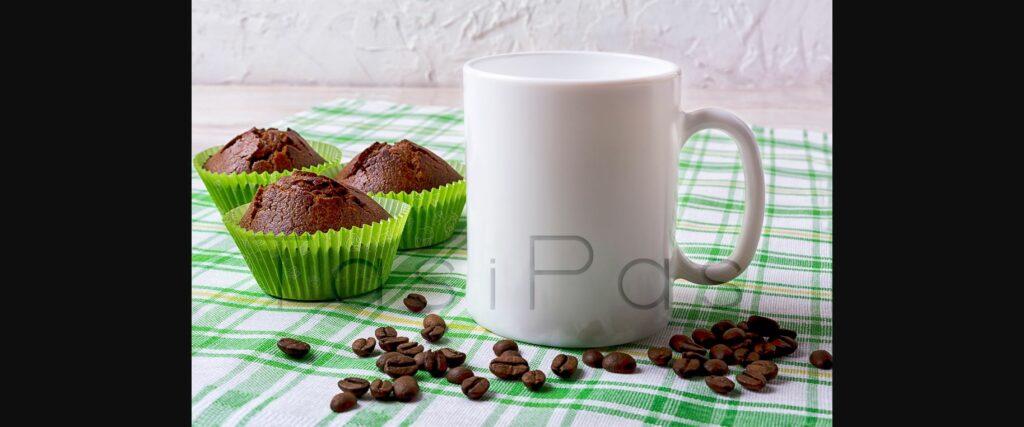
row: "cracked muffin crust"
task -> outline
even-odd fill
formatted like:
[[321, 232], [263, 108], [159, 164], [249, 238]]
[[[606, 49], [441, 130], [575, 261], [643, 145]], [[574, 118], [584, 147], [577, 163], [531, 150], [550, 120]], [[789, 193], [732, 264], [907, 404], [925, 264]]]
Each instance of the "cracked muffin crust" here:
[[336, 178], [340, 182], [366, 192], [412, 192], [433, 189], [464, 178], [444, 160], [429, 150], [408, 140], [403, 140], [393, 145], [376, 142], [362, 152], [346, 165]]
[[273, 128], [263, 129], [253, 128], [237, 136], [207, 160], [203, 167], [208, 171], [222, 173], [261, 172], [271, 172], [295, 169], [321, 164], [326, 162], [299, 134], [290, 128], [284, 131]]
[[281, 178], [274, 183], [260, 188], [238, 224], [242, 227], [251, 231], [277, 233], [309, 233], [355, 227], [387, 219], [391, 217], [378, 203], [364, 193], [327, 177], [304, 171], [297, 171], [292, 174]]

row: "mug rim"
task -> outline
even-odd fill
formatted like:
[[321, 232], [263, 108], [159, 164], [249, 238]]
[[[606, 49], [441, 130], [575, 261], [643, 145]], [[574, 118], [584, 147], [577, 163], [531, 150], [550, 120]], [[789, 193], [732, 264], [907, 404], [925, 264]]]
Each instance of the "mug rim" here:
[[[473, 76], [506, 82], [526, 84], [577, 86], [611, 85], [637, 83], [654, 82], [682, 75], [678, 65], [670, 61], [648, 56], [624, 53], [596, 51], [564, 50], [549, 50], [543, 51], [519, 52], [491, 55], [475, 58], [468, 61], [463, 65], [463, 71], [464, 77]], [[479, 64], [485, 61], [502, 58], [522, 56], [567, 55], [565, 54], [609, 57], [624, 59], [640, 60], [668, 67], [667, 71], [645, 74], [639, 74], [635, 76], [586, 79], [543, 77], [532, 77], [484, 70], [479, 68]]]

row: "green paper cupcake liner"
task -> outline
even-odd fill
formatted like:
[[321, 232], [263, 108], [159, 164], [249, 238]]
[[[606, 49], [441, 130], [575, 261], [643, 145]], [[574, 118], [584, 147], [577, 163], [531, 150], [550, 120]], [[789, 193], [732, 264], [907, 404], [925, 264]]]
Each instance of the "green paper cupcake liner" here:
[[[255, 194], [259, 187], [273, 183], [283, 176], [290, 175], [294, 170], [272, 172], [246, 173], [233, 173], [227, 174], [208, 171], [203, 166], [210, 157], [223, 147], [219, 146], [202, 151], [193, 158], [193, 164], [218, 210], [223, 215], [228, 211], [236, 207], [250, 202]], [[341, 169], [342, 151], [331, 145], [314, 141], [308, 141], [313, 149], [328, 162], [318, 165], [305, 167], [298, 170], [311, 172], [334, 178]]]
[[380, 288], [390, 275], [392, 264], [397, 254], [398, 244], [408, 220], [411, 206], [398, 200], [373, 197], [393, 218], [358, 227], [323, 232], [296, 234], [272, 234], [252, 231], [242, 228], [239, 223], [250, 203], [244, 204], [228, 211], [223, 217], [225, 225], [262, 290], [269, 295], [283, 299], [310, 301], [335, 300], [365, 293]]
[[[410, 249], [431, 246], [449, 239], [453, 234], [466, 202], [466, 180], [462, 179], [431, 190], [415, 192], [371, 192], [367, 195], [398, 200], [408, 204], [412, 207], [408, 222], [402, 235], [399, 249]], [[465, 165], [458, 161], [448, 161], [460, 175], [465, 176]]]

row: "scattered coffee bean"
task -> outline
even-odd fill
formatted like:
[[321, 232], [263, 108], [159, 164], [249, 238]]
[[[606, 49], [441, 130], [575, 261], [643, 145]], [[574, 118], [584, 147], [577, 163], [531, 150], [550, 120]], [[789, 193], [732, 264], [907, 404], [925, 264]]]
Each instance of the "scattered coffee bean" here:
[[435, 342], [442, 338], [446, 331], [446, 327], [442, 326], [432, 326], [430, 327], [426, 327], [422, 329], [420, 334], [426, 341], [431, 342]]
[[750, 340], [755, 344], [759, 342], [765, 342], [764, 338], [760, 335], [754, 332], [745, 332], [745, 338]]
[[752, 315], [747, 320], [748, 326], [750, 330], [766, 337], [774, 337], [779, 334], [780, 326], [775, 320], [765, 317], [756, 315]]
[[746, 369], [751, 371], [755, 371], [761, 373], [767, 381], [770, 381], [777, 377], [779, 370], [778, 366], [774, 362], [766, 360], [759, 360], [750, 363]]
[[409, 375], [414, 375], [418, 369], [416, 361], [411, 357], [399, 354], [398, 354], [387, 359], [384, 364], [384, 372], [393, 378], [397, 378]]
[[745, 348], [734, 351], [734, 358], [738, 364], [744, 367], [755, 361], [760, 360], [760, 355], [756, 352]]
[[424, 365], [424, 359], [426, 355], [425, 352], [422, 352], [417, 354], [413, 357], [417, 364], [418, 369], [421, 370], [425, 370]]
[[798, 348], [798, 344], [796, 340], [788, 336], [780, 335], [780, 336], [772, 340], [771, 344], [775, 346], [776, 350], [777, 356], [786, 356], [791, 354], [795, 352]]
[[674, 350], [678, 352], [693, 351], [691, 352], [705, 353], [707, 349], [695, 343], [689, 336], [683, 335], [675, 335], [670, 338], [670, 347]]
[[423, 327], [427, 328], [435, 326], [441, 326], [447, 328], [447, 325], [443, 318], [436, 314], [430, 314], [424, 317], [423, 323]]
[[518, 379], [529, 370], [528, 362], [520, 356], [498, 356], [490, 362], [489, 369], [496, 377], [507, 380], [512, 379]]
[[718, 340], [721, 341], [725, 332], [730, 329], [737, 327], [731, 320], [721, 320], [712, 326], [711, 330]]
[[546, 378], [545, 374], [539, 370], [535, 370], [524, 373], [522, 377], [522, 381], [527, 388], [533, 391], [539, 390], [545, 382]]
[[759, 343], [752, 346], [752, 351], [757, 352], [762, 360], [771, 359], [775, 357], [777, 353], [776, 347], [770, 343]]
[[713, 375], [705, 378], [705, 382], [708, 387], [715, 392], [721, 394], [727, 394], [734, 389], [735, 383], [725, 376]]
[[439, 351], [445, 355], [449, 368], [457, 367], [463, 364], [466, 358], [466, 354], [455, 350], [450, 348], [443, 348]]
[[385, 338], [393, 337], [397, 337], [397, 331], [393, 327], [387, 326], [389, 327], [380, 327], [375, 330], [375, 338], [379, 341]]
[[590, 349], [585, 351], [582, 355], [582, 360], [585, 365], [595, 368], [601, 368], [602, 366], [603, 357], [604, 357], [600, 351], [594, 349]]
[[290, 338], [282, 338], [277, 343], [277, 347], [286, 354], [294, 358], [300, 358], [306, 355], [310, 350], [310, 345], [302, 341]]
[[736, 327], [738, 327], [743, 330], [749, 332], [749, 327], [747, 322], [745, 321], [741, 321], [736, 324]]
[[809, 359], [810, 363], [816, 367], [820, 369], [831, 369], [833, 365], [832, 356], [828, 351], [822, 350], [816, 350], [810, 354]]
[[658, 366], [667, 366], [672, 359], [673, 355], [672, 349], [665, 347], [651, 347], [648, 351], [648, 356], [652, 363]]
[[411, 341], [400, 344], [396, 347], [396, 351], [401, 354], [408, 356], [413, 356], [424, 351], [424, 347], [416, 342]]
[[779, 330], [779, 336], [783, 336], [788, 337], [793, 339], [797, 338], [797, 332], [793, 330], [781, 328]]
[[379, 340], [379, 345], [381, 349], [387, 352], [397, 351], [398, 344], [399, 345], [410, 341], [408, 337], [387, 337]]
[[369, 389], [371, 396], [376, 400], [387, 400], [392, 397], [393, 389], [393, 383], [390, 381], [377, 379], [371, 382]]
[[709, 357], [712, 359], [716, 359], [724, 361], [727, 364], [734, 364], [734, 354], [733, 350], [724, 344], [717, 344], [711, 348], [709, 352]]
[[377, 343], [376, 339], [371, 337], [372, 338], [360, 338], [354, 341], [352, 345], [352, 350], [357, 356], [361, 357], [365, 357], [370, 355], [374, 352], [374, 348], [376, 347]]
[[401, 376], [395, 380], [393, 386], [395, 399], [399, 401], [406, 402], [410, 401], [418, 395], [419, 391], [418, 383], [413, 376]]
[[467, 378], [475, 376], [470, 368], [464, 367], [455, 367], [457, 368], [450, 369], [446, 375], [447, 381], [454, 384], [460, 384]]
[[621, 352], [611, 352], [604, 356], [601, 366], [606, 371], [614, 373], [626, 374], [633, 373], [636, 368], [636, 364], [635, 360], [631, 355]]
[[746, 338], [746, 332], [739, 328], [731, 328], [723, 333], [722, 337], [722, 341], [726, 344], [731, 346], [738, 343], [743, 342]]
[[567, 378], [571, 377], [578, 367], [578, 360], [575, 356], [562, 354], [558, 354], [551, 363], [551, 369], [553, 373], [562, 378]]
[[521, 353], [517, 350], [508, 350], [504, 352], [499, 356], [513, 356], [522, 357]]
[[358, 398], [364, 395], [370, 387], [370, 382], [364, 379], [355, 377], [351, 377], [338, 381], [338, 387], [343, 390], [350, 392]]
[[699, 328], [694, 330], [691, 334], [692, 339], [696, 344], [701, 346], [705, 348], [709, 348], [717, 343], [717, 339], [714, 333], [707, 329]]
[[753, 346], [753, 342], [748, 339], [744, 339], [728, 346], [734, 351], [743, 348], [749, 349]]
[[[753, 391], [760, 391], [766, 386], [767, 380], [762, 373], [758, 371], [754, 371], [747, 369], [737, 375], [737, 382], [746, 389]], [[750, 354], [756, 354], [755, 352]]]
[[[426, 371], [435, 378], [444, 376], [444, 375], [448, 368], [447, 360], [443, 353], [439, 351], [428, 351], [423, 352], [424, 356], [422, 358], [422, 369]], [[413, 361], [414, 365], [417, 362]]]
[[704, 369], [711, 375], [726, 375], [730, 372], [727, 364], [725, 361], [718, 359], [711, 359], [704, 362]]
[[404, 305], [411, 311], [415, 312], [419, 312], [423, 310], [427, 304], [426, 298], [422, 295], [414, 293], [410, 293], [403, 301]]
[[500, 356], [506, 351], [513, 350], [518, 352], [518, 345], [514, 340], [501, 340], [494, 344], [493, 349], [496, 356]]
[[707, 373], [703, 366], [706, 360], [703, 356], [693, 352], [688, 352], [683, 354], [681, 358], [676, 360], [672, 366], [672, 370], [681, 378], [689, 378], [694, 376], [703, 375]]
[[397, 356], [401, 356], [401, 354], [396, 352], [387, 352], [378, 357], [376, 364], [379, 370], [384, 371], [386, 362], [389, 358]]
[[332, 399], [330, 403], [330, 407], [332, 411], [337, 413], [344, 412], [352, 408], [357, 403], [357, 397], [349, 391], [343, 391], [343, 392], [336, 394]]
[[461, 384], [462, 391], [470, 400], [478, 400], [486, 393], [489, 387], [489, 382], [486, 378], [478, 377], [471, 377], [464, 380]]

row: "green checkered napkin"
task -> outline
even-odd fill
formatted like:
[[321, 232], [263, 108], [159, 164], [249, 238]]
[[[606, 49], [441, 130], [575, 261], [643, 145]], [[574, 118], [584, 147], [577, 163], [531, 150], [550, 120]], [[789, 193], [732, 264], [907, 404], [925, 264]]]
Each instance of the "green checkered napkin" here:
[[[677, 280], [673, 290], [673, 317], [668, 329], [645, 340], [617, 347], [637, 357], [639, 373], [624, 376], [586, 367], [571, 381], [549, 375], [545, 392], [529, 392], [521, 383], [494, 380], [487, 368], [493, 344], [500, 338], [475, 325], [462, 303], [466, 268], [465, 216], [458, 222], [454, 237], [436, 246], [400, 252], [383, 290], [343, 302], [299, 302], [274, 299], [261, 291], [228, 233], [197, 172], [192, 173], [192, 419], [194, 425], [437, 425], [620, 425], [624, 424], [737, 425], [832, 425], [832, 372], [816, 370], [805, 361], [811, 350], [832, 348], [832, 239], [831, 135], [798, 130], [754, 128], [765, 164], [767, 191], [765, 229], [756, 258], [740, 277], [726, 285], [708, 287]], [[372, 336], [376, 326], [390, 325], [417, 341], [423, 314], [409, 313], [400, 300], [411, 291], [424, 294], [451, 327], [440, 344], [467, 352], [467, 364], [478, 374], [492, 379], [490, 393], [481, 401], [468, 401], [454, 384], [418, 374], [422, 395], [414, 403], [376, 402], [364, 396], [354, 410], [337, 415], [328, 409], [339, 379], [352, 376], [374, 379], [382, 376], [371, 358], [356, 358], [349, 347], [356, 338]], [[772, 317], [799, 333], [800, 349], [780, 362], [780, 374], [763, 393], [742, 390], [726, 397], [712, 393], [701, 380], [681, 380], [671, 370], [651, 365], [645, 356], [648, 346], [665, 346], [670, 336], [710, 325], [717, 320], [744, 318], [754, 313]], [[734, 143], [718, 132], [701, 132], [685, 144], [680, 160], [678, 240], [692, 259], [703, 263], [726, 258], [738, 236], [743, 210], [743, 177]], [[305, 137], [338, 146], [348, 160], [374, 141], [412, 140], [448, 159], [463, 160], [462, 110], [359, 100], [340, 100], [316, 107], [271, 125], [296, 129]], [[550, 362], [560, 352], [579, 356], [581, 352], [520, 344], [521, 351], [534, 368], [549, 371]], [[311, 356], [297, 362], [284, 356], [274, 344], [283, 335], [298, 338], [312, 344]]]

